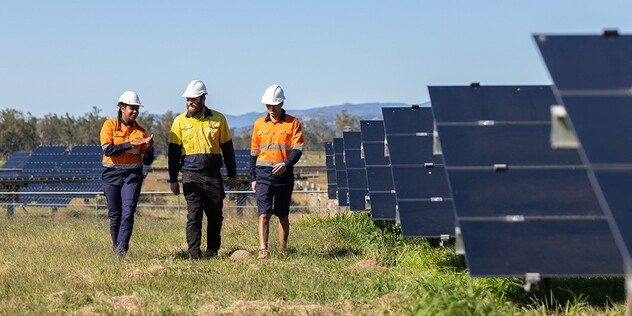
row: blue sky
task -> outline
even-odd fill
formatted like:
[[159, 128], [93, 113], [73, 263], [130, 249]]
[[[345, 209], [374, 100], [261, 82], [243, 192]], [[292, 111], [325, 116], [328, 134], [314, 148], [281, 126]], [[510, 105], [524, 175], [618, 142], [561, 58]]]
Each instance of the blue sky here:
[[264, 110], [259, 98], [267, 86], [274, 83], [282, 85], [287, 95], [286, 109], [300, 109], [345, 103], [386, 102], [422, 103], [429, 100], [427, 85], [464, 85], [474, 81], [484, 84], [550, 84], [551, 80], [541, 59], [531, 35], [535, 33], [562, 34], [597, 34], [606, 28], [617, 28], [622, 33], [632, 33], [632, 0], [561, 0], [497, 1], [421, 0], [384, 1], [88, 1], [53, 1], [5, 0], [0, 5], [0, 109], [15, 108], [41, 118], [48, 113], [83, 115], [96, 106], [107, 116], [115, 115], [118, 96], [127, 89], [138, 92], [147, 112], [160, 114], [169, 110], [180, 112], [184, 110], [183, 90], [191, 79], [202, 79], [210, 90], [207, 105], [226, 114], [236, 115]]

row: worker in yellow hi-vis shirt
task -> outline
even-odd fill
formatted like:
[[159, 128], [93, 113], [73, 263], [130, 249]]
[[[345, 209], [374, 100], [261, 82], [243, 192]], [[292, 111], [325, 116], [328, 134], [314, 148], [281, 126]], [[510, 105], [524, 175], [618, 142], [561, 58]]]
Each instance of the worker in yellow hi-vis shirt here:
[[178, 115], [173, 122], [169, 139], [168, 165], [171, 191], [177, 195], [181, 193], [178, 182], [178, 173], [182, 171], [182, 185], [188, 209], [186, 232], [188, 247], [188, 254], [190, 259], [201, 259], [201, 237], [203, 214], [207, 215], [207, 258], [216, 256], [221, 244], [221, 231], [223, 220], [223, 200], [225, 196], [224, 185], [220, 169], [225, 163], [228, 176], [227, 184], [232, 190], [236, 185], [236, 165], [233, 145], [229, 128], [226, 119], [222, 113], [209, 109], [205, 104], [207, 92], [205, 84], [199, 80], [193, 80], [187, 86], [182, 96], [186, 98], [187, 111]]

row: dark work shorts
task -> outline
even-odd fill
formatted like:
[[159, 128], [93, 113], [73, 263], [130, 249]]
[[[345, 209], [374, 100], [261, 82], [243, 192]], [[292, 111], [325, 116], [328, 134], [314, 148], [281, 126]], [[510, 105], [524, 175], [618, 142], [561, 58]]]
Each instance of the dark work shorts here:
[[256, 195], [258, 211], [259, 215], [270, 214], [280, 217], [285, 217], [289, 215], [289, 210], [291, 201], [291, 197], [293, 188], [293, 184], [277, 185], [271, 185], [263, 183], [256, 183]]

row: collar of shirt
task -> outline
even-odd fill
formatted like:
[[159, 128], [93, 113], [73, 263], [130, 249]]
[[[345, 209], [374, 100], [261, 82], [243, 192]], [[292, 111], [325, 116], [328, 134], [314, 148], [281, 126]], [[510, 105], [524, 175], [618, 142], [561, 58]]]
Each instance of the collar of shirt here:
[[[209, 108], [205, 106], [205, 110], [204, 115], [202, 118], [209, 117], [209, 116], [213, 116], [212, 112]], [[189, 118], [193, 118], [194, 116], [192, 114], [187, 111], [186, 117]]]
[[[285, 119], [285, 113], [286, 113], [284, 109], [283, 110], [282, 108], [281, 113], [279, 117], [279, 121], [284, 121]], [[271, 121], [271, 118], [269, 113], [266, 115], [265, 122], [267, 122]]]
[[123, 120], [121, 115], [118, 115], [118, 119], [121, 124], [128, 126], [132, 126], [134, 125], [134, 121], [128, 122], [127, 122], [124, 120]]

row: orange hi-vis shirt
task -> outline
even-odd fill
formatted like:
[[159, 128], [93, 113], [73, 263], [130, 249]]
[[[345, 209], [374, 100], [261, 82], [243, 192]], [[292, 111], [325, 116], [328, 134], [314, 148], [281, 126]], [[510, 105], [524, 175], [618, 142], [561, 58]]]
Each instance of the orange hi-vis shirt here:
[[300, 121], [296, 118], [283, 112], [277, 122], [272, 122], [269, 114], [256, 120], [253, 127], [251, 146], [251, 156], [257, 156], [256, 163], [256, 167], [271, 167], [277, 163], [284, 162], [291, 168], [294, 164], [288, 158], [292, 150], [297, 150], [302, 151], [304, 143]]
[[[103, 151], [105, 152], [109, 146], [127, 143], [133, 140], [148, 137], [146, 130], [141, 127], [135, 122], [130, 125], [123, 124], [118, 117], [105, 121], [100, 134], [100, 140]], [[147, 151], [147, 144], [131, 146], [130, 148], [120, 153], [109, 156], [103, 155], [102, 160], [103, 166], [107, 168], [128, 169], [133, 169], [142, 167], [142, 155]]]

